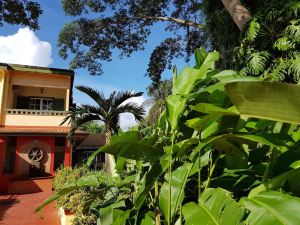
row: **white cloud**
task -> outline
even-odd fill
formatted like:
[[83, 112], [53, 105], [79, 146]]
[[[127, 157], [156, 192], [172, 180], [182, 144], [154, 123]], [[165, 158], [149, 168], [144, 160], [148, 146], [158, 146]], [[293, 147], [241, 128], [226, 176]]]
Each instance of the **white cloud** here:
[[51, 57], [52, 53], [52, 48], [50, 42], [41, 41], [35, 34], [35, 33], [28, 28], [20, 28], [17, 33], [12, 35], [6, 36], [0, 36], [0, 62], [7, 63], [11, 63], [28, 65], [37, 66], [42, 66], [47, 67], [53, 62]]
[[[137, 123], [135, 120], [133, 115], [129, 113], [122, 113], [120, 116], [120, 125], [121, 129], [125, 131], [134, 126], [138, 124]], [[129, 99], [130, 100], [124, 102], [124, 105], [127, 102], [134, 102], [140, 105], [146, 100], [145, 96], [139, 96], [141, 97], [136, 97]], [[149, 108], [145, 109], [147, 114], [148, 109]]]

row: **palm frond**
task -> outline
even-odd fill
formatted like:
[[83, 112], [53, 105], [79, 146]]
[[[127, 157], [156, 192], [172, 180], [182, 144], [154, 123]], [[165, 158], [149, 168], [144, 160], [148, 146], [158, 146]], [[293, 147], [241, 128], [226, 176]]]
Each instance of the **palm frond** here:
[[254, 40], [259, 32], [260, 30], [260, 24], [258, 23], [256, 18], [255, 18], [250, 22], [249, 27], [247, 33], [247, 38], [250, 42], [254, 41]]
[[157, 121], [161, 113], [165, 107], [164, 105], [161, 105], [161, 102], [157, 102], [150, 108], [148, 116], [148, 120], [151, 125], [154, 125]]
[[141, 105], [143, 108], [150, 107], [154, 105], [155, 103], [155, 99], [151, 99], [153, 98], [149, 99], [148, 99], [144, 101]]
[[120, 91], [116, 94], [112, 100], [112, 105], [113, 107], [117, 107], [119, 106], [127, 100], [133, 97], [139, 97], [143, 95], [143, 92], [138, 92], [136, 93], [132, 91], [128, 91], [128, 90], [126, 91]]
[[106, 113], [102, 107], [92, 105], [86, 104], [84, 104], [80, 107], [85, 111], [92, 114], [97, 114], [101, 117], [104, 117]]
[[103, 92], [100, 92], [92, 88], [86, 86], [82, 86], [82, 85], [80, 86], [76, 86], [76, 90], [77, 89], [82, 92], [86, 94], [92, 98], [100, 107], [107, 108], [107, 104]]
[[135, 103], [128, 103], [123, 105], [122, 105], [118, 107], [115, 113], [115, 114], [126, 113], [124, 112], [132, 113], [135, 118], [136, 121], [142, 121], [145, 113], [144, 108]]
[[270, 54], [269, 53], [265, 51], [260, 51], [262, 52], [254, 52], [250, 54], [248, 61], [248, 65], [249, 69], [252, 74], [257, 75], [263, 71], [265, 67], [266, 63], [268, 60], [270, 56]]

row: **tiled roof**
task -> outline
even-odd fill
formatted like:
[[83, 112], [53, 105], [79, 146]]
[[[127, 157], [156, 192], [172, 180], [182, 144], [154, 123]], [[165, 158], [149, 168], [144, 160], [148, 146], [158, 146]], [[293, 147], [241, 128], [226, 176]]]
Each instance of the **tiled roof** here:
[[[70, 127], [30, 127], [12, 126], [6, 126], [4, 127], [0, 127], [0, 134], [25, 134], [23, 135], [30, 134], [42, 135], [49, 134], [47, 135], [56, 134], [66, 134], [70, 131]], [[87, 132], [79, 130], [75, 132], [77, 133], [75, 134], [88, 134], [88, 132]]]

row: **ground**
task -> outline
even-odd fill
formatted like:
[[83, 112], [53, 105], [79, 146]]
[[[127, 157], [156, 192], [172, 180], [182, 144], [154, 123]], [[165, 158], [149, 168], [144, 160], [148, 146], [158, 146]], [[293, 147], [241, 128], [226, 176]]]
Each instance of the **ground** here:
[[0, 225], [56, 225], [60, 225], [60, 222], [57, 209], [54, 208], [54, 204], [51, 204], [45, 207], [42, 212], [44, 219], [41, 219], [40, 215], [34, 213], [35, 208], [53, 193], [49, 191], [47, 192], [41, 192], [32, 194], [14, 195], [0, 195]]

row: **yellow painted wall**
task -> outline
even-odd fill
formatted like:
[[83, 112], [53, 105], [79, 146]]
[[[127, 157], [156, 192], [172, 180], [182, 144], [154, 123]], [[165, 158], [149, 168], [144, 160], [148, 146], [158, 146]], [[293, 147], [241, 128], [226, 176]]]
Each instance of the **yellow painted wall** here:
[[0, 126], [2, 126], [4, 122], [5, 118], [5, 107], [8, 100], [9, 94], [8, 96], [9, 84], [9, 75], [7, 70], [1, 69], [0, 70]]
[[44, 87], [61, 88], [65, 89], [70, 88], [71, 81], [71, 77], [70, 76], [66, 76], [51, 74], [44, 74], [34, 73], [15, 71], [10, 71], [11, 81], [11, 85], [31, 86], [38, 87]]
[[[68, 111], [69, 109], [69, 103], [70, 101], [69, 96], [71, 85], [71, 77], [64, 75], [50, 74], [38, 73], [19, 71], [13, 71], [4, 69], [0, 69], [0, 126], [59, 126], [64, 116], [45, 116], [23, 115], [6, 115], [5, 109], [10, 108], [15, 108], [16, 96], [34, 96], [49, 97], [60, 98], [65, 99], [65, 110]], [[16, 91], [13, 91], [13, 85], [20, 85], [20, 90]], [[44, 88], [43, 94], [41, 94], [40, 88]]]
[[[60, 126], [66, 116], [51, 116], [31, 115], [11, 115], [7, 114], [6, 116], [4, 125], [7, 126], [43, 126]], [[61, 126], [69, 126], [68, 122]]]

